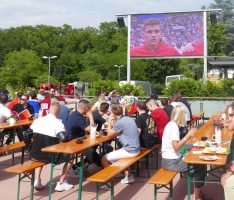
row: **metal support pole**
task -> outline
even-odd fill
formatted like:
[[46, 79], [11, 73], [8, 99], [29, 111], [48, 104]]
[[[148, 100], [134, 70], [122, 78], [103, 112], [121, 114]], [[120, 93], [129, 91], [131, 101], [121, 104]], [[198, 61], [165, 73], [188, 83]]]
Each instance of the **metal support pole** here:
[[127, 55], [127, 81], [130, 82], [131, 80], [131, 69], [130, 54], [130, 42], [131, 26], [131, 15], [128, 15], [128, 40]]
[[35, 174], [35, 170], [34, 170], [31, 175], [31, 183], [30, 196], [30, 200], [33, 200], [34, 184]]
[[50, 59], [52, 58], [48, 57], [48, 64], [49, 62], [48, 67], [48, 85], [50, 82], [50, 67], [51, 63], [50, 65]]
[[204, 39], [203, 37], [204, 41], [204, 72], [203, 77], [206, 82], [207, 80], [207, 73], [208, 75], [207, 68], [207, 62], [208, 50], [207, 45], [208, 47], [207, 42], [207, 11], [204, 11], [203, 14], [203, 23], [204, 35]]

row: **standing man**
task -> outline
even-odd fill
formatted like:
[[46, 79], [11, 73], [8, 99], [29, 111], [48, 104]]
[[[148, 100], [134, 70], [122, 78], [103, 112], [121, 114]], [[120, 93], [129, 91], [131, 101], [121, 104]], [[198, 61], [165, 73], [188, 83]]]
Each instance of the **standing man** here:
[[178, 56], [179, 54], [176, 50], [176, 49], [171, 46], [163, 44], [162, 37], [162, 35], [160, 27], [160, 22], [159, 20], [154, 18], [149, 18], [151, 19], [146, 19], [144, 24], [143, 27], [142, 33], [144, 40], [144, 44], [140, 45], [142, 46], [135, 47], [130, 50], [130, 56], [136, 57], [147, 56]]
[[169, 119], [165, 111], [157, 105], [156, 100], [152, 98], [148, 98], [146, 101], [146, 105], [147, 109], [151, 112], [151, 116], [154, 120], [157, 128], [157, 143], [161, 143], [162, 141], [162, 137], [164, 129], [166, 125], [169, 121]]

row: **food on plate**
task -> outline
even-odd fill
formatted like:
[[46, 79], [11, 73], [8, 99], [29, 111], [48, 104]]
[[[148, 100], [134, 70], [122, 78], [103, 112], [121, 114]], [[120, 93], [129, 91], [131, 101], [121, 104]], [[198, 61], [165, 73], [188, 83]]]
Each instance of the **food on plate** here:
[[219, 158], [215, 155], [211, 156], [199, 156], [200, 159], [209, 161], [213, 161], [218, 159]]
[[208, 154], [228, 154], [228, 148], [216, 147], [207, 147], [201, 152]]

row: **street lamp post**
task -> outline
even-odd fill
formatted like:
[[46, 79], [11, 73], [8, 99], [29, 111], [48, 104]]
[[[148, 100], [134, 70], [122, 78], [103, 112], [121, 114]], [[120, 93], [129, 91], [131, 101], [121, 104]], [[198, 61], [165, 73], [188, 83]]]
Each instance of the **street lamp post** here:
[[124, 66], [125, 65], [115, 65], [113, 66], [118, 68], [118, 78], [120, 82], [120, 68]]
[[51, 61], [49, 60], [57, 58], [57, 56], [49, 56], [51, 57], [47, 56], [43, 56], [42, 58], [44, 59], [48, 59], [48, 85], [50, 82], [50, 73]]

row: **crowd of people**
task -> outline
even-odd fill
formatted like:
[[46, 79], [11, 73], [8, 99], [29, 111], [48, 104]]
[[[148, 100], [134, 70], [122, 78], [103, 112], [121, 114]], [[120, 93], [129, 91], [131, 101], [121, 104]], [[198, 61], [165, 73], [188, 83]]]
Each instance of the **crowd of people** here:
[[[144, 101], [140, 101], [133, 95], [127, 92], [125, 96], [121, 97], [118, 91], [114, 90], [108, 95], [104, 92], [98, 92], [96, 96], [90, 101], [86, 99], [79, 100], [77, 104], [77, 109], [70, 111], [64, 104], [63, 98], [55, 95], [55, 90], [54, 89], [44, 92], [40, 90], [37, 96], [34, 91], [27, 94], [18, 93], [16, 98], [9, 103], [7, 109], [6, 104], [8, 99], [6, 94], [0, 94], [0, 118], [2, 122], [10, 116], [12, 110], [20, 112], [24, 109], [28, 109], [31, 114], [39, 113], [37, 118], [30, 127], [34, 134], [33, 144], [30, 150], [32, 160], [47, 162], [51, 162], [50, 154], [41, 152], [41, 148], [55, 144], [60, 142], [58, 135], [63, 134], [69, 139], [78, 138], [90, 133], [92, 127], [96, 127], [96, 131], [100, 134], [106, 133], [112, 135], [118, 139], [118, 147], [114, 150], [110, 141], [105, 143], [103, 153], [99, 154], [96, 146], [84, 152], [85, 158], [84, 162], [90, 164], [94, 164], [98, 167], [106, 167], [120, 159], [137, 156], [140, 152], [140, 148], [150, 148], [157, 144], [161, 144], [162, 162], [162, 167], [169, 170], [185, 173], [187, 168], [187, 164], [183, 162], [182, 156], [179, 151], [184, 145], [195, 133], [197, 129], [193, 128], [187, 129], [189, 124], [192, 119], [192, 113], [189, 103], [182, 96], [180, 92], [176, 92], [174, 95], [158, 100], [157, 95], [152, 95]], [[77, 178], [77, 167], [80, 163], [73, 163], [73, 157], [69, 155], [60, 155], [59, 162], [65, 162], [60, 179], [55, 188], [56, 191], [70, 190], [74, 186], [66, 181], [68, 175], [74, 174]], [[195, 165], [193, 170], [195, 182], [194, 196], [194, 200], [209, 199], [202, 191], [205, 179], [205, 165]], [[234, 178], [233, 157], [231, 157], [228, 171], [223, 175], [222, 180], [225, 190], [225, 196], [234, 189], [227, 184], [233, 183]], [[42, 168], [37, 168], [35, 174], [35, 189], [40, 191], [43, 187], [41, 178]], [[127, 169], [120, 183], [126, 184], [134, 182], [135, 180], [131, 169]], [[234, 130], [234, 120], [230, 119], [228, 123], [229, 130]], [[22, 131], [18, 131], [19, 140], [23, 140], [22, 135]], [[135, 119], [130, 115], [136, 114]], [[230, 117], [232, 117], [234, 112], [230, 113]], [[7, 141], [6, 145], [11, 141]], [[230, 145], [233, 146], [234, 142]]]

